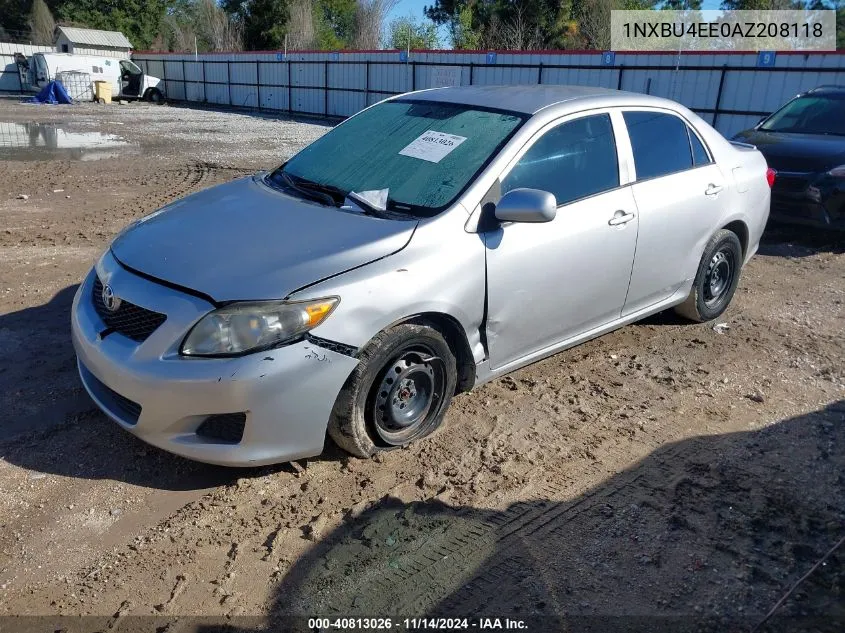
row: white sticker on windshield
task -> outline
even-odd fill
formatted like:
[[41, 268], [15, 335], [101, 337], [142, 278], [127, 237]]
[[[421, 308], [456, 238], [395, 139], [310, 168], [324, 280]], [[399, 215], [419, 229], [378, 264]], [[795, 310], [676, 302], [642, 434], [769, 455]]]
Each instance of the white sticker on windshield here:
[[416, 158], [434, 163], [438, 163], [462, 143], [467, 139], [463, 137], [430, 130], [428, 130], [400, 151], [400, 155]]

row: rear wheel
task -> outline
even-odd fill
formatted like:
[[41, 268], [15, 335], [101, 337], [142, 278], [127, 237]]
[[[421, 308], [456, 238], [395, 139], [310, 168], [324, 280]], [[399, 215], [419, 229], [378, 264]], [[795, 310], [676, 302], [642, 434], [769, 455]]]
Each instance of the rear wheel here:
[[717, 318], [727, 309], [738, 285], [742, 264], [742, 248], [739, 239], [735, 233], [724, 229], [717, 232], [710, 240], [705, 248], [689, 297], [675, 309], [677, 313], [691, 320], [699, 322], [707, 321]]
[[402, 324], [379, 334], [361, 351], [359, 363], [339, 394], [329, 424], [329, 434], [340, 447], [357, 457], [369, 457], [380, 451], [405, 445], [430, 434], [440, 426], [455, 389], [457, 377], [455, 357], [443, 336], [436, 329], [420, 324]]

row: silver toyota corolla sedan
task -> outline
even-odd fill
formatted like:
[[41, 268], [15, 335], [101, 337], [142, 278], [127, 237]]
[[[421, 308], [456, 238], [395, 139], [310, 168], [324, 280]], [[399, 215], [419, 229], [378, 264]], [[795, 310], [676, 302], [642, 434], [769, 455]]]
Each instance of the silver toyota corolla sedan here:
[[271, 172], [229, 182], [183, 198], [132, 224], [119, 234], [78, 289], [72, 310], [72, 332], [82, 383], [100, 408], [121, 426], [151, 444], [193, 459], [224, 465], [259, 465], [321, 454], [327, 433], [348, 452], [363, 457], [425, 437], [440, 425], [452, 396], [544, 357], [670, 307], [696, 322], [717, 318], [731, 302], [744, 263], [755, 254], [768, 214], [773, 173], [754, 147], [730, 143], [694, 113], [676, 103], [644, 95], [593, 88], [559, 86], [451, 87], [406, 94], [376, 104], [342, 123]]

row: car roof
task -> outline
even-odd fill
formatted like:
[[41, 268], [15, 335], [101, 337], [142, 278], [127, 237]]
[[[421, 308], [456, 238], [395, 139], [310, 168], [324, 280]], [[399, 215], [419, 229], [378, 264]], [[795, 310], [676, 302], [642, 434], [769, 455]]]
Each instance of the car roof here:
[[588, 102], [596, 107], [616, 105], [648, 105], [664, 107], [678, 105], [667, 100], [642, 94], [597, 87], [541, 84], [542, 85], [513, 85], [493, 86], [483, 85], [437, 88], [405, 94], [397, 98], [407, 98], [463, 104], [473, 106], [487, 107], [533, 115], [538, 111], [553, 105], [578, 101], [580, 106]]
[[828, 94], [845, 95], [845, 85], [821, 85], [810, 90], [805, 94]]

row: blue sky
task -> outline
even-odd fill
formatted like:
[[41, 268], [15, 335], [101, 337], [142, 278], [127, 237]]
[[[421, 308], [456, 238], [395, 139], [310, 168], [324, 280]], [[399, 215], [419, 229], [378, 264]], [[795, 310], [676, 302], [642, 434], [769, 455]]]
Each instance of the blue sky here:
[[426, 5], [430, 6], [435, 4], [434, 0], [400, 0], [388, 17], [388, 23], [394, 19], [401, 17], [408, 17], [409, 15], [419, 20], [423, 18], [424, 14], [423, 10]]

